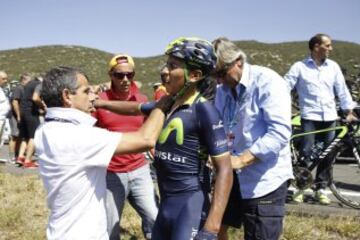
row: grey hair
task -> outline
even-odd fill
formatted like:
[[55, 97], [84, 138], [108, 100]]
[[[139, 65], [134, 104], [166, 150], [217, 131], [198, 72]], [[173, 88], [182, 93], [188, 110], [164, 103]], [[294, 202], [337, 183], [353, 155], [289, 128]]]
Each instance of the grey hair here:
[[5, 71], [1, 70], [0, 71], [0, 76], [3, 77], [7, 76], [7, 73]]
[[83, 75], [87, 78], [85, 74], [82, 70], [75, 68], [63, 66], [59, 66], [54, 68], [47, 72], [45, 76], [42, 84], [41, 97], [45, 103], [47, 107], [63, 107], [62, 91], [67, 88], [70, 92], [74, 92], [78, 89], [77, 75], [79, 74]]
[[244, 63], [245, 63], [247, 58], [246, 54], [232, 42], [228, 39], [224, 37], [220, 37], [220, 38], [215, 39], [212, 43], [214, 47], [216, 56], [217, 56], [217, 60], [216, 69], [217, 71], [222, 70], [233, 63], [237, 60], [241, 60], [243, 64]]

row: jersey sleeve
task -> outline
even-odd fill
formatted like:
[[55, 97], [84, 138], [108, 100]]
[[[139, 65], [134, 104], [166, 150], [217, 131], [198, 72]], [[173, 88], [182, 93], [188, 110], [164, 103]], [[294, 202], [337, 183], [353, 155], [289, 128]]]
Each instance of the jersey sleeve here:
[[213, 156], [217, 156], [222, 154], [228, 151], [228, 145], [223, 123], [219, 116], [218, 112], [213, 104], [207, 101], [197, 104], [197, 117], [199, 122], [200, 134], [202, 136], [202, 140], [205, 144], [207, 148], [210, 155]]

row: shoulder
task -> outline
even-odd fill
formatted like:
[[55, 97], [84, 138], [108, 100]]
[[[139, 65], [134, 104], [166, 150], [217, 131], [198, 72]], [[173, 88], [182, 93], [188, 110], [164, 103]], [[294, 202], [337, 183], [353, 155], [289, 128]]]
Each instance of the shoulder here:
[[309, 63], [308, 59], [303, 59], [303, 60], [295, 62], [291, 67], [294, 68], [298, 68], [305, 67], [309, 65]]
[[270, 83], [274, 81], [283, 81], [283, 78], [275, 71], [269, 68], [261, 66], [253, 65], [252, 66], [251, 74], [253, 78], [254, 76], [255, 81], [256, 81], [259, 83]]
[[2, 88], [0, 88], [0, 97], [1, 99], [6, 98], [5, 94]]
[[309, 61], [307, 57], [306, 59], [305, 59], [298, 61], [297, 61], [290, 66], [290, 68], [292, 71], [301, 69], [307, 67], [309, 65]]
[[334, 65], [339, 66], [337, 62], [331, 59], [327, 58], [326, 61], [326, 63], [330, 65]]
[[199, 118], [207, 118], [210, 116], [218, 114], [217, 110], [216, 109], [214, 104], [206, 99], [202, 97], [202, 99], [201, 97], [195, 105], [198, 119]]
[[340, 71], [341, 71], [341, 69], [339, 65], [336, 61], [330, 59], [326, 59], [326, 63], [329, 64], [327, 65]]
[[253, 84], [254, 90], [257, 89], [261, 95], [261, 93], [266, 94], [270, 94], [275, 91], [276, 92], [284, 92], [284, 94], [288, 92], [287, 89], [288, 85], [284, 78], [278, 74], [278, 73], [271, 69], [266, 67], [254, 66], [256, 71], [253, 74]]

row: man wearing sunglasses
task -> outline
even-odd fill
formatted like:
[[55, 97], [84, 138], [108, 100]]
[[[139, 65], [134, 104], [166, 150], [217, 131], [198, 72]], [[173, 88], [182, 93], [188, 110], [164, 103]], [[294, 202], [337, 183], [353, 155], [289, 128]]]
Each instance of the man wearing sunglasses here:
[[216, 72], [222, 83], [217, 89], [215, 105], [223, 119], [224, 128], [228, 136], [232, 164], [234, 171], [234, 180], [232, 190], [224, 216], [222, 226], [219, 235], [219, 239], [224, 240], [228, 239], [226, 234], [228, 226], [239, 227], [243, 224], [245, 239], [263, 239], [272, 240], [279, 239], [282, 229], [282, 224], [285, 211], [285, 202], [287, 190], [287, 181], [293, 177], [289, 147], [289, 141], [291, 134], [291, 127], [290, 123], [291, 111], [290, 95], [285, 82], [282, 77], [272, 70], [268, 68], [247, 64], [245, 53], [232, 42], [225, 38], [218, 38], [213, 42], [217, 58]]
[[[107, 210], [108, 231], [110, 239], [119, 239], [120, 231], [120, 222], [125, 200], [128, 199], [130, 203], [142, 218], [142, 229], [146, 239], [151, 239], [152, 228], [158, 211], [156, 204], [154, 192], [154, 187], [150, 173], [149, 165], [142, 153], [134, 153], [132, 154], [114, 155], [109, 165], [106, 178], [107, 188], [106, 206]], [[138, 102], [147, 102], [147, 97], [141, 93], [135, 82], [135, 65], [132, 57], [125, 54], [117, 54], [109, 61], [109, 76], [111, 80], [111, 88], [99, 95], [100, 99], [109, 100], [116, 100]], [[128, 116], [116, 114], [103, 109], [98, 109], [93, 115], [98, 120], [97, 126], [113, 131], [120, 132], [126, 132], [135, 131], [141, 127], [144, 121], [144, 116]]]

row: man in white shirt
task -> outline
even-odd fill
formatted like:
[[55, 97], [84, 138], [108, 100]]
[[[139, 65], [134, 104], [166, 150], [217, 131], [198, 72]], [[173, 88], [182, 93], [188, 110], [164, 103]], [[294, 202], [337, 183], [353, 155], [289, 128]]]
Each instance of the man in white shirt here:
[[0, 71], [0, 147], [2, 144], [2, 137], [4, 130], [7, 117], [10, 110], [10, 105], [8, 100], [2, 88], [5, 84], [6, 85], [8, 77], [5, 71]]
[[[356, 106], [345, 83], [344, 77], [339, 66], [335, 61], [328, 59], [329, 55], [333, 48], [331, 40], [329, 36], [325, 34], [317, 34], [309, 40], [310, 57], [295, 63], [284, 77], [288, 83], [291, 90], [296, 88], [301, 114], [301, 123], [303, 132], [307, 132], [334, 127], [336, 123], [337, 115], [335, 96], [336, 95], [340, 102], [340, 107], [346, 114], [346, 120], [349, 121], [356, 119], [351, 110]], [[318, 165], [315, 182], [316, 197], [321, 204], [329, 204], [330, 200], [323, 191], [327, 186], [330, 175], [330, 170], [329, 166], [332, 160], [329, 156]], [[325, 148], [335, 138], [335, 131], [330, 131], [323, 134], [311, 135], [304, 136], [301, 152], [304, 159], [309, 159], [316, 139]], [[295, 195], [294, 202], [303, 202], [303, 196], [301, 192]]]
[[[159, 102], [139, 131], [126, 133], [112, 132], [94, 126], [96, 120], [88, 114], [94, 110], [95, 97], [90, 88], [86, 75], [80, 70], [68, 67], [57, 67], [50, 70], [44, 78], [41, 96], [47, 107], [45, 122], [37, 129], [34, 139], [37, 153], [39, 157], [39, 169], [47, 194], [47, 200], [50, 213], [47, 229], [47, 239], [108, 239], [106, 219], [106, 212], [104, 202], [106, 187], [105, 175], [107, 167], [113, 155], [134, 152], [141, 152], [154, 147], [164, 121], [165, 101]], [[135, 113], [140, 114], [139, 103], [123, 103]]]

